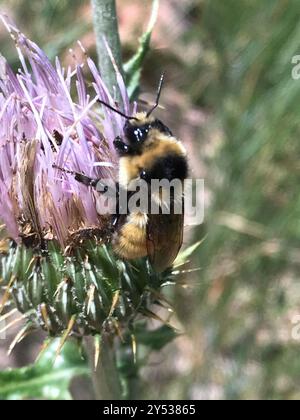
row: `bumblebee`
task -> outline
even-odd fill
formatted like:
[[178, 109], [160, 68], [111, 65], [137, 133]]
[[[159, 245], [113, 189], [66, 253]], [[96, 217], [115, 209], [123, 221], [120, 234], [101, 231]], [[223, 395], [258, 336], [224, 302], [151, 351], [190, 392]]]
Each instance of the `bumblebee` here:
[[[124, 139], [117, 137], [113, 143], [119, 157], [119, 181], [117, 187], [118, 191], [122, 189], [126, 190], [132, 181], [142, 179], [149, 184], [151, 196], [151, 180], [178, 180], [182, 183], [187, 178], [188, 170], [186, 151], [182, 144], [165, 124], [151, 115], [158, 106], [163, 82], [163, 75], [160, 80], [155, 105], [147, 112], [141, 112], [132, 116], [128, 116], [104, 102], [99, 102], [124, 117], [126, 121], [124, 128]], [[159, 206], [162, 210], [165, 204], [170, 210], [166, 215], [162, 211], [157, 214], [153, 214], [149, 211], [137, 211], [114, 215], [113, 220], [114, 232], [112, 242], [113, 248], [117, 255], [124, 259], [129, 260], [148, 256], [153, 267], [157, 272], [161, 272], [172, 265], [181, 247], [183, 239], [184, 211], [184, 199], [182, 191], [178, 194], [174, 193], [171, 197], [171, 203], [165, 203], [158, 196]], [[92, 180], [84, 175], [75, 174], [77, 180], [91, 186], [97, 186], [97, 180]], [[181, 203], [182, 211], [177, 214], [174, 210], [174, 202]]]

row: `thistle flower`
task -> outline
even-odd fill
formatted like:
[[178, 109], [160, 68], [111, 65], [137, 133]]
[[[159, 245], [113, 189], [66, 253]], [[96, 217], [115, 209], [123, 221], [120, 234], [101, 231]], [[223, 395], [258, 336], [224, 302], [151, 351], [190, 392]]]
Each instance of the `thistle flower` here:
[[[0, 218], [5, 227], [4, 242], [1, 248], [1, 276], [6, 289], [2, 302], [2, 308], [10, 303], [12, 296], [19, 311], [25, 316], [27, 323], [15, 340], [19, 341], [31, 329], [40, 326], [52, 336], [75, 334], [80, 336], [100, 334], [104, 331], [120, 334], [121, 326], [127, 326], [140, 313], [151, 315], [149, 307], [154, 291], [156, 300], [162, 283], [169, 280], [169, 275], [160, 276], [154, 273], [145, 260], [129, 264], [118, 260], [110, 251], [108, 240], [108, 220], [97, 212], [98, 192], [77, 182], [73, 175], [60, 172], [55, 166], [82, 173], [93, 178], [105, 177], [115, 179], [117, 167], [116, 155], [112, 146], [114, 138], [123, 133], [123, 121], [121, 116], [106, 108], [101, 109], [95, 106], [98, 100], [114, 104], [114, 100], [109, 93], [93, 61], [87, 56], [83, 64], [76, 64], [74, 68], [64, 69], [57, 58], [54, 67], [42, 50], [22, 34], [7, 18], [2, 15], [1, 19], [15, 42], [22, 68], [15, 74], [4, 58], [0, 58]], [[118, 87], [121, 93], [123, 110], [128, 114], [133, 112], [122, 77], [117, 73]], [[84, 67], [90, 71], [92, 78], [91, 90], [86, 84], [83, 72]]]
[[[66, 247], [69, 237], [80, 229], [102, 226], [103, 222], [97, 214], [94, 196], [89, 189], [77, 182], [72, 175], [64, 176], [53, 168], [53, 163], [97, 178], [113, 176], [115, 171], [115, 158], [112, 142], [116, 136], [122, 133], [122, 118], [108, 109], [101, 114], [93, 111], [93, 106], [99, 98], [112, 103], [112, 99], [104, 85], [93, 61], [88, 57], [86, 61], [93, 77], [94, 98], [90, 100], [84, 79], [82, 65], [77, 65], [75, 69], [63, 69], [57, 58], [55, 69], [44, 53], [8, 22], [3, 20], [16, 43], [22, 68], [16, 76], [3, 57], [1, 60], [0, 108], [1, 112], [0, 143], [1, 150], [0, 199], [0, 213], [10, 236], [18, 243], [28, 239], [29, 235], [39, 236], [39, 240], [46, 239], [56, 239], [62, 247]], [[123, 92], [124, 108], [129, 111], [129, 101], [121, 79], [118, 87]], [[73, 87], [77, 89], [77, 100], [72, 99]], [[27, 60], [32, 68], [28, 71]]]

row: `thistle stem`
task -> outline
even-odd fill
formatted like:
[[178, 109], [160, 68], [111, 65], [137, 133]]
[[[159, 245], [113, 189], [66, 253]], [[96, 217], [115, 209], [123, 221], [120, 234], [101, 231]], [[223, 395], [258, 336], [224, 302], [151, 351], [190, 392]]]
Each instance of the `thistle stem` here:
[[96, 38], [96, 42], [98, 57], [99, 68], [103, 79], [111, 94], [116, 96], [116, 100], [120, 100], [120, 93], [117, 87], [116, 73], [106, 47], [105, 40], [111, 50], [111, 51], [117, 66], [120, 72], [123, 73], [122, 64], [122, 60], [121, 47], [118, 26], [118, 22], [116, 10], [116, 4], [115, 0], [91, 0], [93, 13], [94, 27]]
[[[116, 72], [107, 48], [106, 43], [107, 43], [117, 66], [122, 75], [123, 74], [121, 47], [119, 34], [115, 0], [91, 0], [98, 58], [98, 63], [100, 72], [103, 79], [112, 96], [119, 102], [121, 98], [117, 83]], [[97, 400], [113, 400], [122, 399], [122, 395], [119, 374], [117, 370], [115, 349], [111, 343], [103, 336], [101, 343], [100, 355], [98, 365], [95, 370], [95, 361], [94, 359], [95, 349], [93, 340], [87, 338], [85, 342], [92, 372], [92, 376], [95, 396]]]

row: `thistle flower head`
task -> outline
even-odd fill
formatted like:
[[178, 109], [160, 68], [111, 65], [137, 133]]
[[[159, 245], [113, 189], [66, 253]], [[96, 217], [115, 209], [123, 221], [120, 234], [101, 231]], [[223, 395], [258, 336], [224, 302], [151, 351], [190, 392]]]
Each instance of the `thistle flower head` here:
[[[97, 191], [78, 182], [71, 173], [59, 171], [58, 167], [84, 174], [92, 178], [116, 178], [117, 161], [113, 146], [114, 138], [123, 133], [123, 118], [108, 108], [102, 108], [97, 104], [98, 100], [116, 106], [93, 61], [87, 56], [84, 63], [76, 63], [73, 68], [64, 69], [57, 58], [54, 67], [43, 51], [35, 44], [26, 38], [5, 16], [0, 17], [14, 41], [19, 57], [21, 67], [16, 74], [2, 56], [0, 58], [0, 219], [4, 224], [6, 237], [10, 239], [9, 247], [1, 247], [1, 282], [5, 292], [0, 303], [0, 311], [13, 302], [24, 316], [27, 322], [15, 342], [19, 341], [29, 330], [40, 326], [52, 336], [75, 334], [81, 335], [100, 334], [107, 329], [119, 334], [121, 327], [131, 322], [138, 313], [150, 314], [148, 307], [155, 291], [155, 301], [159, 300], [157, 292], [163, 282], [169, 280], [169, 275], [156, 275], [145, 259], [131, 264], [117, 259], [106, 244], [107, 219], [97, 211], [98, 200]], [[136, 111], [130, 103], [122, 77], [117, 73], [118, 86], [122, 99], [120, 106], [127, 115]], [[84, 70], [90, 72], [92, 81], [90, 85], [85, 82]]]
[[[15, 42], [21, 64], [21, 68], [16, 75], [4, 58], [0, 58], [0, 216], [6, 227], [9, 235], [18, 244], [22, 242], [36, 244], [44, 240], [56, 239], [63, 248], [68, 244], [69, 237], [84, 228], [103, 227], [105, 220], [97, 214], [95, 192], [76, 181], [72, 175], [62, 174], [54, 165], [73, 171], [77, 171], [94, 178], [115, 177], [116, 167], [115, 153], [112, 144], [116, 136], [122, 134], [123, 126], [122, 117], [108, 109], [95, 108], [98, 99], [114, 105], [113, 99], [110, 95], [93, 61], [89, 57], [84, 64], [77, 64], [72, 68], [63, 68], [57, 58], [55, 68], [41, 49], [27, 38], [2, 15], [2, 20]], [[121, 77], [118, 76], [119, 88], [122, 94], [124, 111], [130, 113], [130, 106], [126, 90]], [[91, 93], [88, 92], [83, 73], [83, 67], [88, 68], [92, 76]]]

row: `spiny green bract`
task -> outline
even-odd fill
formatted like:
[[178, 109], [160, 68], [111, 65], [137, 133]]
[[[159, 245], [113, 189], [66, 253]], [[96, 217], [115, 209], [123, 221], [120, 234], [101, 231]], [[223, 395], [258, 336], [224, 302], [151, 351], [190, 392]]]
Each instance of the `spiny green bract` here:
[[139, 313], [147, 313], [149, 305], [153, 302], [153, 295], [157, 301], [157, 292], [165, 282], [170, 281], [172, 277], [171, 270], [163, 275], [155, 274], [147, 260], [142, 260], [132, 263], [119, 261], [106, 245], [98, 246], [93, 242], [85, 242], [85, 246], [74, 250], [72, 255], [66, 257], [54, 242], [49, 242], [49, 248], [47, 254], [37, 253], [31, 249], [24, 246], [11, 246], [7, 254], [1, 256], [1, 275], [4, 285], [9, 288], [10, 293], [19, 311], [27, 316], [28, 328], [34, 328], [40, 326], [51, 336], [57, 336], [63, 334], [66, 330], [79, 336], [100, 334], [104, 332], [119, 334], [122, 329], [133, 321]]

